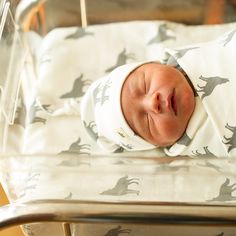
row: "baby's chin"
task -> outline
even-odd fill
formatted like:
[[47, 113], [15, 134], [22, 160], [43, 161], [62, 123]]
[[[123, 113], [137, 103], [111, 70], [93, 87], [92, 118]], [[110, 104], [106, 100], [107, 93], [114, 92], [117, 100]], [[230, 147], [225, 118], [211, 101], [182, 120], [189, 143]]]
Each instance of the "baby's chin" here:
[[170, 147], [175, 144], [178, 140], [178, 139], [175, 141], [170, 142], [166, 143], [158, 144], [152, 144], [154, 145], [161, 148], [166, 148]]
[[173, 132], [175, 133], [171, 132], [173, 133], [165, 137], [162, 137], [162, 139], [158, 141], [154, 142], [153, 142], [149, 140], [145, 140], [158, 147], [159, 147], [163, 148], [172, 146], [173, 145], [181, 138], [185, 131], [185, 130], [184, 128], [181, 132], [180, 130]]

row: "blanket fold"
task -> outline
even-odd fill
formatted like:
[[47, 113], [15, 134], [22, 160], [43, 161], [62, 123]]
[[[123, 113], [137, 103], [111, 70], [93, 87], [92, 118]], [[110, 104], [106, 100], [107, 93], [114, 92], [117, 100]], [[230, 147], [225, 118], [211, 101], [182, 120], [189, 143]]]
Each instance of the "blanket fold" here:
[[197, 155], [232, 156], [236, 156], [236, 107], [235, 103], [236, 99], [236, 70], [235, 66], [236, 48], [236, 29], [225, 34], [219, 38], [213, 41], [176, 50], [167, 50], [167, 54], [171, 58], [172, 64], [177, 63], [185, 72], [191, 81], [195, 89], [197, 95], [196, 100], [196, 107], [185, 133], [181, 139], [177, 143], [170, 147], [165, 149], [166, 154], [171, 156], [182, 155]]

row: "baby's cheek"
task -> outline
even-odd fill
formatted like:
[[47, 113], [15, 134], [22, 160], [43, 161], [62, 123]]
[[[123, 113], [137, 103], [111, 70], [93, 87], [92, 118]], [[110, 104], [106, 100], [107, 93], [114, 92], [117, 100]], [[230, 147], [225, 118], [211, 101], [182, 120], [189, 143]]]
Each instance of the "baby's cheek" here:
[[181, 103], [183, 107], [183, 112], [188, 119], [191, 115], [195, 107], [195, 100], [194, 93], [189, 85], [187, 86], [189, 87], [185, 88], [185, 89], [182, 96], [182, 101]]
[[181, 137], [185, 129], [185, 125], [178, 121], [179, 120], [173, 119], [166, 119], [162, 121], [160, 132], [166, 140], [170, 140], [175, 141]]

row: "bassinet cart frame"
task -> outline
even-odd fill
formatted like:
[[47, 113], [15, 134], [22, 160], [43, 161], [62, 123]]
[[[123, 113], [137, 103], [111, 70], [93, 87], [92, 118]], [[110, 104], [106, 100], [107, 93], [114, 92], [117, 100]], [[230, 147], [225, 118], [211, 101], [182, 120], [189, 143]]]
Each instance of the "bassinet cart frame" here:
[[225, 226], [229, 227], [236, 226], [236, 206], [215, 205], [188, 204], [160, 202], [141, 203], [137, 202], [108, 202], [92, 201], [62, 200], [45, 199], [19, 203], [14, 203], [5, 206], [0, 209], [0, 229], [13, 226], [39, 222], [61, 222], [65, 236], [71, 236], [70, 223], [124, 223], [147, 224], [182, 225], [221, 226]]
[[[224, 204], [207, 204], [156, 202], [138, 202], [132, 201], [120, 202], [118, 201], [114, 202], [71, 200], [44, 199], [40, 200], [34, 200], [26, 202], [17, 202], [9, 204], [0, 208], [0, 230], [12, 226], [40, 222], [61, 222], [64, 230], [64, 236], [71, 236], [70, 223], [122, 223], [153, 224], [192, 225], [199, 225], [208, 226], [219, 225], [231, 227], [236, 225], [236, 205], [232, 204], [228, 205]], [[26, 1], [29, 3], [16, 12], [16, 21], [22, 31], [27, 31], [32, 27], [40, 27], [36, 19], [41, 20], [42, 32], [46, 34], [45, 14], [43, 5], [46, 0], [37, 0], [33, 1]], [[80, 0], [81, 14], [81, 21], [82, 27], [87, 27], [87, 22], [86, 7], [85, 0]]]

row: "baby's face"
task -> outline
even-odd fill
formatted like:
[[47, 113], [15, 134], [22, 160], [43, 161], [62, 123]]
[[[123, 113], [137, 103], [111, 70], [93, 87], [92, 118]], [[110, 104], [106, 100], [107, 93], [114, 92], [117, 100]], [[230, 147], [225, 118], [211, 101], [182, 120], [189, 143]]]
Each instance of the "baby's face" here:
[[147, 141], [160, 147], [169, 146], [175, 143], [183, 134], [187, 126], [189, 120], [194, 110], [195, 104], [194, 94], [191, 87], [182, 73], [173, 67], [156, 63], [149, 63], [141, 66], [134, 70], [127, 78], [123, 86], [121, 96], [121, 105], [126, 121], [135, 133]]

